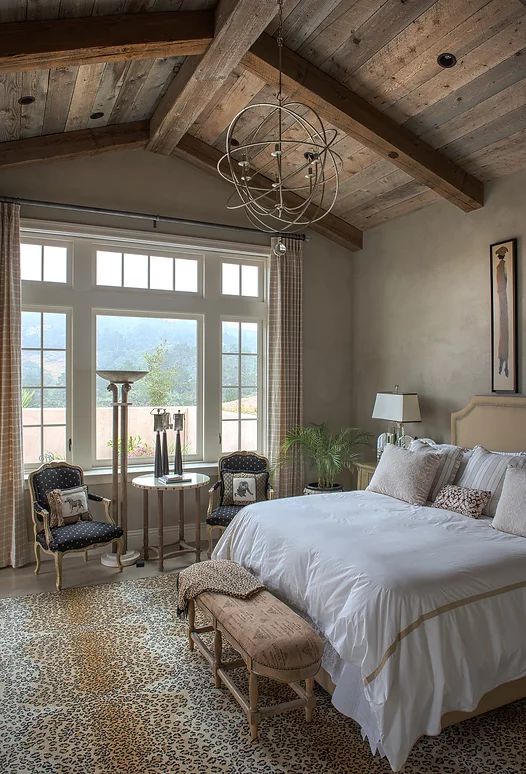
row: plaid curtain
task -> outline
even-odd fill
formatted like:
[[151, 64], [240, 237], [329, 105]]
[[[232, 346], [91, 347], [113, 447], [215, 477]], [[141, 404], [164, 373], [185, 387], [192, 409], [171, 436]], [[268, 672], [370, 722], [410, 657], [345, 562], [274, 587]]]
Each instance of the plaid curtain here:
[[24, 512], [21, 397], [21, 294], [20, 261], [19, 206], [0, 202], [0, 429], [0, 568], [10, 565], [14, 567], [21, 566], [27, 559], [27, 536]]
[[[272, 249], [270, 259], [269, 298], [269, 344], [268, 383], [269, 387], [268, 414], [269, 423], [268, 432], [269, 457], [272, 465], [278, 460], [280, 447], [287, 432], [303, 423], [303, 317], [302, 306], [303, 282], [302, 241], [297, 239], [281, 238], [286, 246], [286, 253], [276, 255]], [[301, 455], [294, 453], [289, 464], [278, 467], [274, 475], [274, 487], [279, 498], [301, 494], [303, 487], [303, 468]], [[272, 239], [272, 248], [276, 243], [277, 239]]]

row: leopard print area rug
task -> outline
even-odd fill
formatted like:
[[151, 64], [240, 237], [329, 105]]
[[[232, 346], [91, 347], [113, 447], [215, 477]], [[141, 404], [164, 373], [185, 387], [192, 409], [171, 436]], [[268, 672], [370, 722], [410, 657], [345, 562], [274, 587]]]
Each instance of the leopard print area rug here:
[[[264, 774], [387, 774], [391, 771], [385, 760], [373, 757], [356, 724], [333, 709], [329, 696], [318, 687], [314, 721], [308, 725], [301, 710], [261, 720], [259, 743], [250, 744], [246, 718], [227, 690], [213, 688], [210, 670], [198, 653], [187, 650], [186, 624], [176, 619], [176, 575], [170, 575], [19, 598], [0, 600], [0, 773], [7, 774]], [[423, 738], [415, 746], [403, 774], [517, 774], [526, 772], [526, 700], [452, 727], [435, 738]], [[261, 678], [261, 703], [283, 701], [289, 696], [289, 688]], [[241, 669], [235, 680], [243, 681], [245, 673]]]

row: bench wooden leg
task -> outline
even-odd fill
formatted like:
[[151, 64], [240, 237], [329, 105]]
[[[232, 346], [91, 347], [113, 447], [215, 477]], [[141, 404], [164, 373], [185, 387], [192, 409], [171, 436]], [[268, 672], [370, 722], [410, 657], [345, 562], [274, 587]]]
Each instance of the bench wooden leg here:
[[257, 676], [251, 669], [249, 672], [249, 719], [251, 740], [255, 742], [258, 738], [258, 714], [257, 710], [258, 696], [258, 689]]
[[193, 599], [190, 599], [188, 606], [188, 640], [189, 650], [192, 651], [194, 650], [194, 643], [192, 638], [192, 634], [195, 628], [195, 604]]
[[305, 683], [306, 698], [307, 702], [305, 706], [305, 717], [307, 722], [310, 722], [312, 719], [312, 715], [316, 700], [314, 694], [314, 678], [306, 678]]
[[216, 688], [221, 688], [222, 682], [218, 672], [222, 665], [222, 634], [220, 630], [216, 627], [214, 635], [214, 659], [213, 668], [214, 684]]

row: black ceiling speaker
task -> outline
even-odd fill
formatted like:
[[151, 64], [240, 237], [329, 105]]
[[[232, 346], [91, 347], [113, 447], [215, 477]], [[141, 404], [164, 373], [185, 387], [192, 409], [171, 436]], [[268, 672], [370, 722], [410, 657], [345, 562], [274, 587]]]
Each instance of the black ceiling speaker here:
[[445, 52], [440, 54], [437, 58], [437, 62], [441, 67], [446, 68], [450, 68], [456, 65], [457, 61], [456, 56], [451, 53]]

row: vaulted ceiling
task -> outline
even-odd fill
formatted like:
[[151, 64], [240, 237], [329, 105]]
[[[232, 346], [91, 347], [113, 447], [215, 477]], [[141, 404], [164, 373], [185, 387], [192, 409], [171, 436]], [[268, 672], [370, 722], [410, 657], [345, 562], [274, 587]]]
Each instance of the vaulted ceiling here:
[[[526, 166], [526, 8], [523, 0], [284, 0], [284, 92], [317, 109], [328, 126], [338, 129], [337, 150], [343, 160], [340, 194], [332, 214], [318, 224], [318, 230], [354, 250], [361, 246], [362, 231], [445, 198], [467, 212], [483, 205], [483, 183]], [[182, 155], [206, 168], [213, 168], [224, 147], [227, 125], [245, 105], [276, 99], [276, 0], [97, 0], [1, 0], [0, 5], [0, 168], [129, 147], [143, 147], [158, 153]], [[441, 52], [454, 53], [458, 64], [445, 70], [436, 61]], [[264, 175], [269, 162], [262, 153], [257, 170]], [[240, 127], [238, 141], [252, 128], [248, 120]]]

